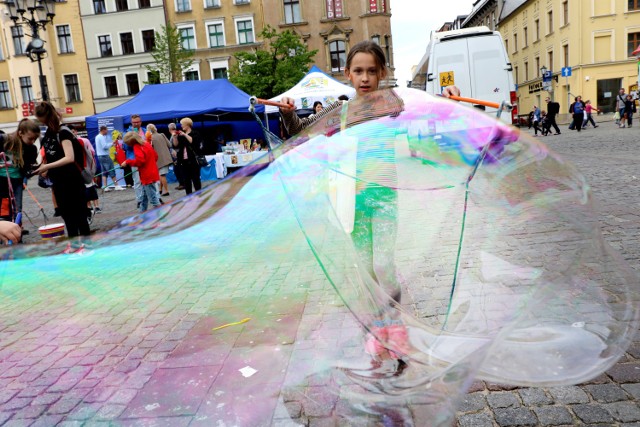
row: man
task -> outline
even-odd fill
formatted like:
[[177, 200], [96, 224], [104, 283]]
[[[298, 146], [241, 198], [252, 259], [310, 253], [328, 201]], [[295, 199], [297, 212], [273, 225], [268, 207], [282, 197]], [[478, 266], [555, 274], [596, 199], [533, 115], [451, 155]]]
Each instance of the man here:
[[626, 97], [625, 90], [624, 88], [620, 88], [619, 93], [616, 98], [616, 110], [619, 114], [619, 119], [616, 120], [616, 124], [621, 125], [621, 120], [624, 116], [625, 110], [625, 105]]
[[559, 128], [556, 122], [556, 116], [560, 110], [560, 104], [554, 101], [551, 101], [550, 97], [548, 97], [544, 100], [547, 104], [547, 114], [546, 118], [548, 125], [549, 130], [552, 125], [555, 131], [555, 135], [560, 135], [561, 133]]
[[[131, 114], [131, 124], [125, 132], [137, 132], [145, 141], [146, 128], [142, 126], [142, 121], [140, 115], [136, 114]], [[137, 167], [132, 167], [132, 174], [134, 182], [134, 187], [137, 203], [139, 208], [142, 202], [143, 196], [143, 188], [141, 184], [139, 173]], [[134, 159], [135, 157], [133, 149], [126, 144], [123, 144], [126, 154], [126, 159]]]
[[108, 130], [106, 126], [101, 126], [98, 134], [95, 139], [96, 152], [102, 173], [101, 172], [102, 187], [105, 192], [111, 191], [111, 189], [108, 185], [108, 179], [110, 176], [115, 186], [115, 190], [123, 190], [123, 188], [116, 183], [116, 176], [114, 164], [110, 157], [109, 152], [112, 142], [111, 138], [107, 134]]

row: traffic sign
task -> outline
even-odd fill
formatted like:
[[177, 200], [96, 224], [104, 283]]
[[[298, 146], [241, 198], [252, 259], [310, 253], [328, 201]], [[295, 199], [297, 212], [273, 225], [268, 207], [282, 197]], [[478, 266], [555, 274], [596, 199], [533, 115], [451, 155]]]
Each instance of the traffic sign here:
[[571, 67], [563, 67], [561, 73], [563, 77], [569, 77], [572, 75], [572, 71]]
[[547, 70], [543, 75], [543, 82], [550, 82], [552, 78], [553, 73], [551, 70]]

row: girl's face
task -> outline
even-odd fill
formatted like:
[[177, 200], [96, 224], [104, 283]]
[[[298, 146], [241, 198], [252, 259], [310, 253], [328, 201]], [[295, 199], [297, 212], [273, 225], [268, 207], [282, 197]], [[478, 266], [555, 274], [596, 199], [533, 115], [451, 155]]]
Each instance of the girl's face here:
[[315, 108], [315, 113], [319, 113], [323, 108], [321, 104], [317, 104]]
[[359, 52], [353, 56], [350, 66], [350, 68], [345, 68], [345, 76], [349, 79], [356, 91], [357, 96], [374, 91], [378, 89], [380, 79], [386, 77], [384, 72], [378, 66], [372, 53]]
[[19, 132], [20, 140], [21, 138], [22, 142], [28, 145], [33, 145], [38, 137], [40, 135], [31, 131], [26, 131], [28, 132], [24, 133]]

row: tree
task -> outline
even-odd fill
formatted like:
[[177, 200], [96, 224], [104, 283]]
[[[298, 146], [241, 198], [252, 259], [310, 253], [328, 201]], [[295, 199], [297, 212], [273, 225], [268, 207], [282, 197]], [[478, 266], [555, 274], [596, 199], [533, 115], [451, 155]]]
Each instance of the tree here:
[[309, 51], [299, 35], [289, 30], [279, 33], [270, 26], [266, 26], [260, 34], [265, 43], [251, 52], [241, 52], [234, 55], [236, 62], [229, 70], [229, 80], [246, 93], [263, 98], [271, 98], [293, 87], [307, 72], [310, 64], [314, 62], [313, 58], [318, 50]]
[[[194, 62], [194, 52], [183, 47], [182, 39], [176, 27], [170, 25], [161, 27], [161, 32], [157, 33], [153, 50], [150, 52], [155, 64], [151, 65], [145, 65], [145, 67], [153, 76], [148, 83], [174, 82], [181, 81], [184, 73]], [[159, 81], [152, 81], [159, 79]]]

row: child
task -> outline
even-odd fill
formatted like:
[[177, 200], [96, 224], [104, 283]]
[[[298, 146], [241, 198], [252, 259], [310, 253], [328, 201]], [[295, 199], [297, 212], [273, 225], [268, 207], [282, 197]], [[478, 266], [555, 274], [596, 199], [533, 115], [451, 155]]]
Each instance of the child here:
[[[351, 237], [359, 257], [368, 271], [371, 278], [398, 304], [401, 299], [401, 291], [394, 262], [394, 255], [397, 230], [397, 195], [394, 189], [397, 173], [394, 162], [390, 161], [379, 164], [376, 168], [360, 167], [357, 176], [354, 226]], [[344, 73], [356, 91], [356, 99], [378, 90], [380, 81], [387, 77], [386, 57], [379, 45], [369, 40], [355, 44], [347, 56]], [[301, 119], [294, 113], [294, 99], [283, 97], [280, 102], [290, 105], [290, 108], [280, 108], [284, 126], [290, 135], [294, 135], [342, 106], [343, 101], [337, 101], [328, 105], [314, 115]], [[389, 128], [388, 132], [381, 132], [377, 137], [366, 144], [358, 144], [356, 163], [365, 164], [369, 159], [381, 156], [390, 159], [394, 156], [396, 139], [395, 130]], [[382, 353], [374, 350], [381, 347], [374, 345], [377, 339], [370, 335], [366, 348], [377, 359], [383, 358]], [[456, 86], [446, 87], [442, 94], [446, 97], [461, 94]], [[396, 326], [393, 319], [380, 320], [382, 328]], [[376, 337], [384, 339], [384, 333], [378, 333]], [[406, 352], [398, 349], [398, 356]], [[378, 185], [384, 181], [387, 185]]]
[[542, 130], [541, 134], [546, 137], [550, 132], [551, 127], [551, 123], [547, 115], [546, 111], [542, 111], [541, 114], [541, 122]]
[[140, 205], [140, 212], [146, 212], [149, 203], [154, 207], [160, 206], [158, 186], [157, 185], [160, 179], [159, 172], [157, 165], [157, 154], [150, 143], [143, 141], [140, 135], [136, 132], [129, 131], [124, 135], [124, 142], [127, 146], [132, 148], [135, 157], [132, 159], [126, 159], [123, 151], [118, 151], [118, 161], [123, 168], [130, 166], [137, 167], [140, 176], [140, 180], [142, 187], [142, 199]]

